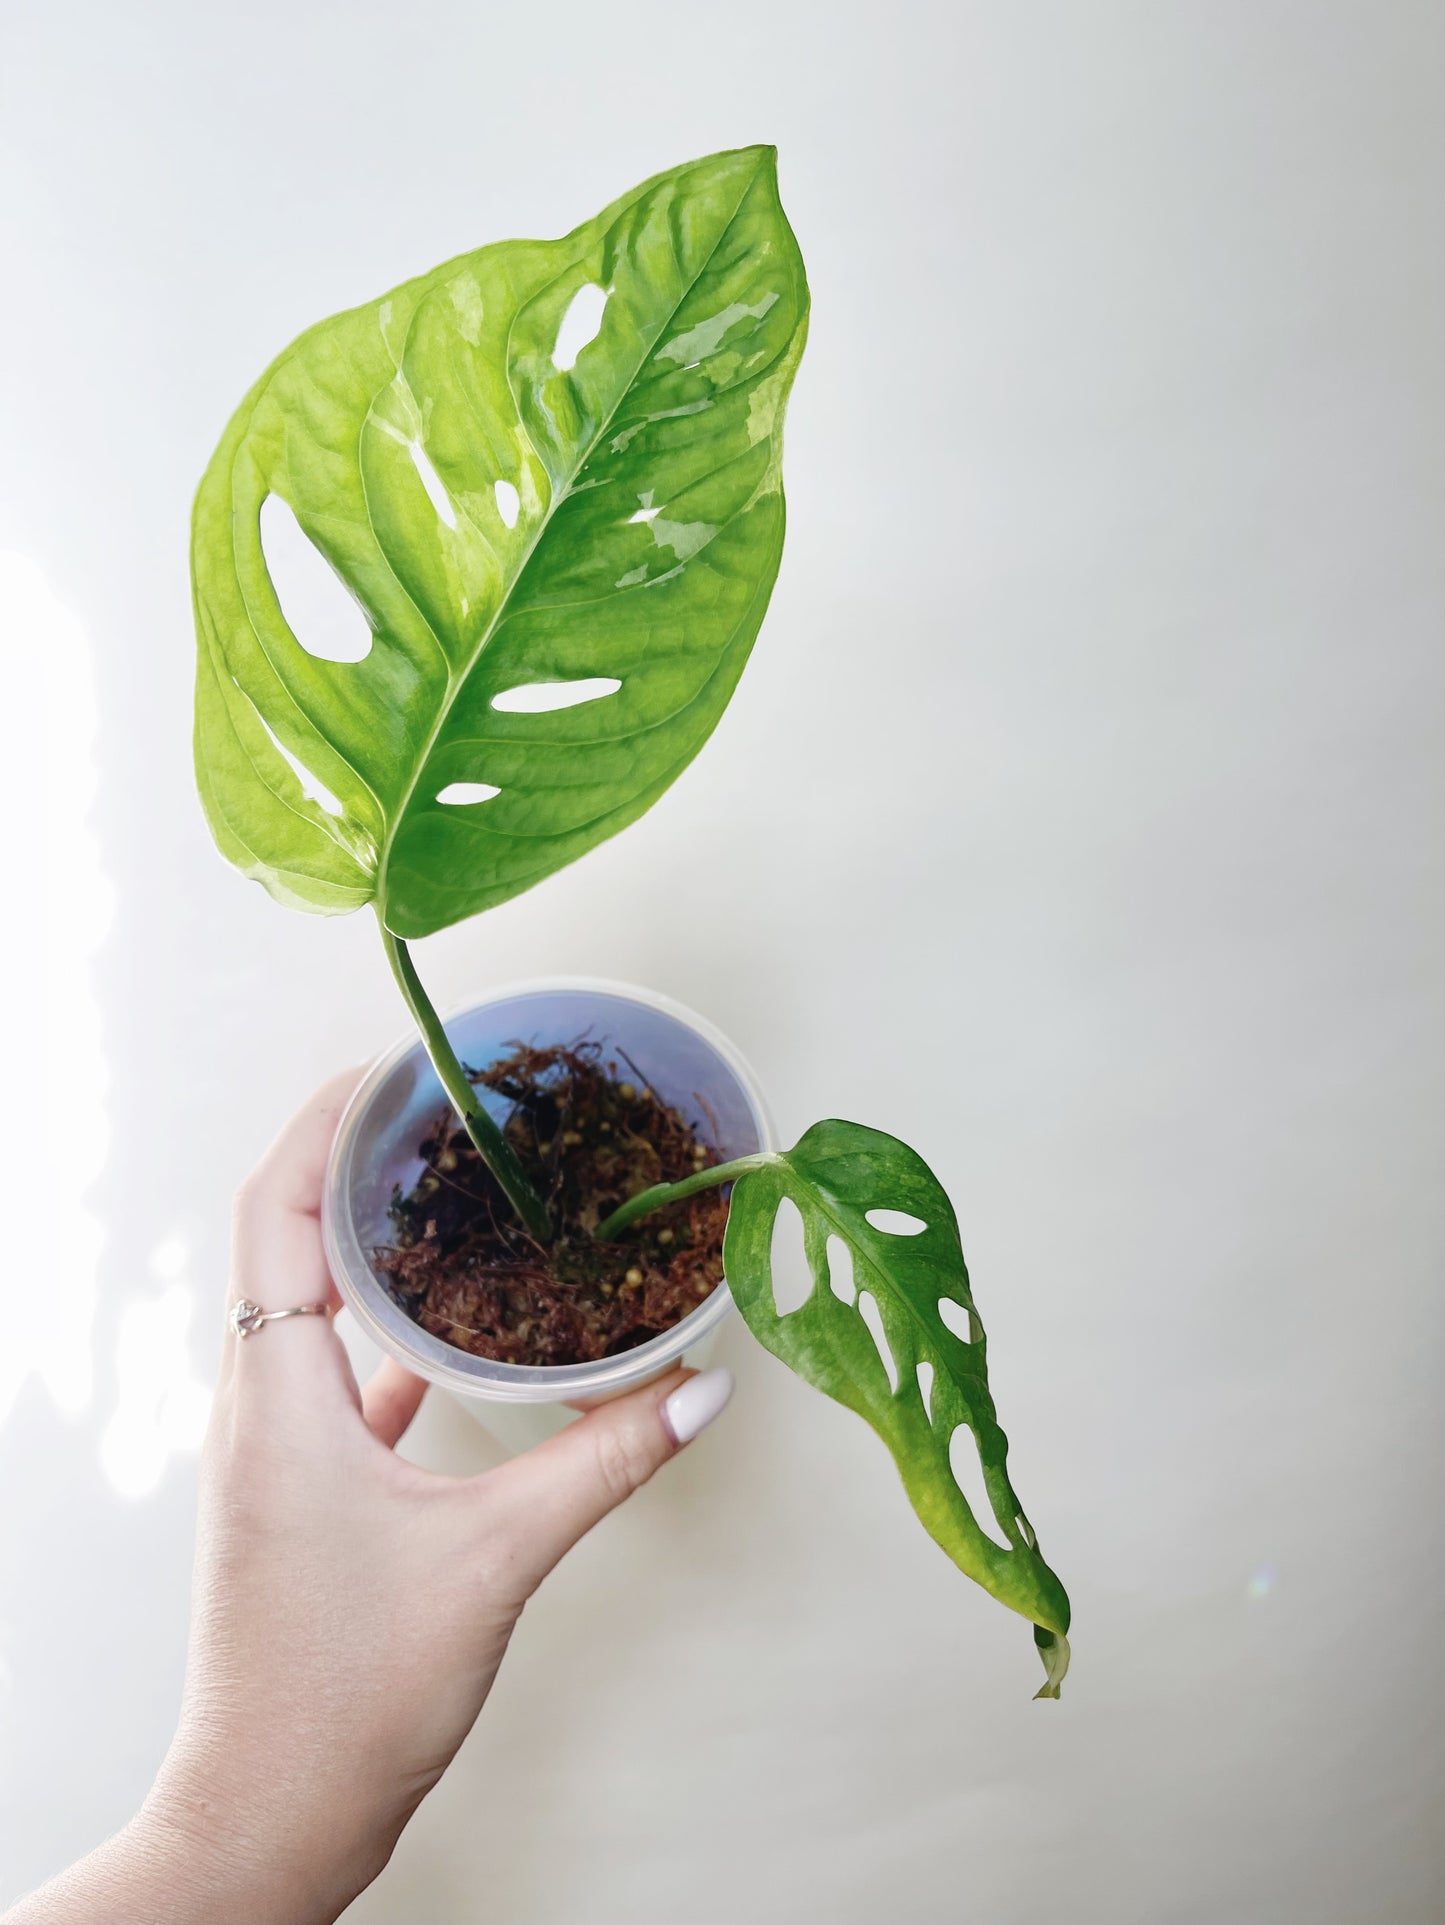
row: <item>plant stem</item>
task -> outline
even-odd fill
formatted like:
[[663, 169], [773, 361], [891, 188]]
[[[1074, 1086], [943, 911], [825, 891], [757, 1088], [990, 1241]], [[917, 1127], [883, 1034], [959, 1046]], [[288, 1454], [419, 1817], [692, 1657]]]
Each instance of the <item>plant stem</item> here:
[[552, 1232], [548, 1211], [528, 1179], [513, 1149], [480, 1101], [446, 1035], [444, 1027], [422, 985], [405, 943], [381, 925], [382, 938], [394, 975], [423, 1038], [431, 1060], [442, 1083], [481, 1158], [496, 1179], [530, 1234], [540, 1242], [549, 1242]]
[[593, 1236], [600, 1241], [609, 1240], [641, 1217], [669, 1203], [681, 1200], [704, 1189], [733, 1181], [748, 1172], [763, 1168], [778, 1160], [773, 1152], [757, 1152], [720, 1165], [705, 1168], [675, 1183], [655, 1185], [631, 1197], [597, 1226]]

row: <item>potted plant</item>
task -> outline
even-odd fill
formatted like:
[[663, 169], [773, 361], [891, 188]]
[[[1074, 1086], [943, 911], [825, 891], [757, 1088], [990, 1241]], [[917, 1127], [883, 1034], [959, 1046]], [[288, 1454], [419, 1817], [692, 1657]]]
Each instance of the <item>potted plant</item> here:
[[[340, 1284], [382, 1341], [439, 1382], [501, 1398], [601, 1394], [667, 1365], [733, 1300], [756, 1338], [810, 1383], [863, 1416], [889, 1446], [920, 1520], [965, 1573], [1033, 1623], [1052, 1698], [1067, 1667], [1069, 1606], [1014, 1493], [987, 1380], [986, 1347], [948, 1197], [921, 1158], [898, 1139], [850, 1121], [818, 1122], [789, 1150], [774, 1144], [751, 1078], [714, 1031], [659, 1001], [602, 989], [535, 991], [527, 1009], [494, 997], [445, 1026], [428, 1000], [407, 945], [527, 889], [639, 817], [697, 753], [725, 709], [758, 631], [782, 554], [782, 416], [807, 333], [808, 291], [801, 256], [778, 197], [774, 150], [759, 146], [711, 156], [652, 178], [559, 241], [487, 245], [309, 330], [280, 355], [235, 411], [197, 493], [191, 553], [199, 646], [195, 765], [207, 817], [223, 854], [287, 905], [332, 914], [369, 906], [421, 1041], [375, 1066], [341, 1128], [327, 1233]], [[327, 660], [287, 625], [262, 548], [262, 508], [282, 501], [363, 610], [368, 635], [360, 659]], [[772, 1227], [785, 1199], [800, 1211], [812, 1288], [802, 1305], [781, 1311], [772, 1289]], [[976, 1443], [999, 1543], [979, 1525], [952, 1471], [950, 1447]], [[576, 313], [605, 299], [589, 340], [575, 344]]]

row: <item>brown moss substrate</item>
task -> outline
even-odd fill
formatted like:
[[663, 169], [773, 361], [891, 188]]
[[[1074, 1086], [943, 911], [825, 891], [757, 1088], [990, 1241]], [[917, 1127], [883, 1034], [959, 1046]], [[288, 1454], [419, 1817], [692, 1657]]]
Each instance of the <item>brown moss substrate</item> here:
[[655, 1183], [677, 1181], [720, 1159], [676, 1109], [662, 1103], [637, 1072], [590, 1041], [569, 1046], [537, 1049], [517, 1042], [506, 1059], [469, 1077], [513, 1104], [503, 1130], [548, 1207], [556, 1234], [550, 1249], [535, 1242], [521, 1225], [451, 1109], [440, 1114], [418, 1148], [428, 1170], [408, 1194], [397, 1189], [390, 1210], [396, 1241], [373, 1254], [397, 1301], [424, 1329], [465, 1351], [501, 1361], [538, 1366], [592, 1361], [628, 1350], [669, 1328], [701, 1303], [722, 1279], [722, 1240], [728, 1208], [722, 1188], [710, 1189], [654, 1213], [614, 1240], [598, 1244], [591, 1235], [598, 1222], [628, 1197]]

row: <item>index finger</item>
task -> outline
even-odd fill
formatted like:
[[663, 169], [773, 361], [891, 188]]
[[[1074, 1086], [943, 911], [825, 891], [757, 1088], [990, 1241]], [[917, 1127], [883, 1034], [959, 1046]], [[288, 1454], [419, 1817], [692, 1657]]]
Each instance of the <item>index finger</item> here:
[[341, 1304], [325, 1260], [320, 1219], [324, 1177], [337, 1124], [362, 1072], [350, 1069], [329, 1080], [287, 1123], [237, 1192], [234, 1220], [232, 1302], [242, 1295], [266, 1310], [289, 1308], [303, 1302], [327, 1301], [336, 1309]]

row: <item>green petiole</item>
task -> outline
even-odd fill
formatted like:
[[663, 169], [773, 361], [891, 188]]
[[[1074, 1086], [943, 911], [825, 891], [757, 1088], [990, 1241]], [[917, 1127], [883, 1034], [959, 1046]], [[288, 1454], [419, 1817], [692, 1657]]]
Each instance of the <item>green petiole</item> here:
[[529, 1181], [513, 1149], [481, 1103], [447, 1037], [444, 1028], [418, 976], [405, 943], [382, 925], [381, 934], [393, 972], [426, 1045], [428, 1054], [479, 1155], [498, 1182], [531, 1236], [544, 1244], [550, 1240], [552, 1228], [548, 1211]]
[[681, 1200], [702, 1190], [733, 1181], [748, 1172], [758, 1170], [779, 1161], [773, 1152], [758, 1152], [715, 1166], [705, 1168], [675, 1183], [654, 1185], [629, 1199], [599, 1224], [593, 1236], [600, 1241], [609, 1240], [640, 1218], [667, 1204]]

